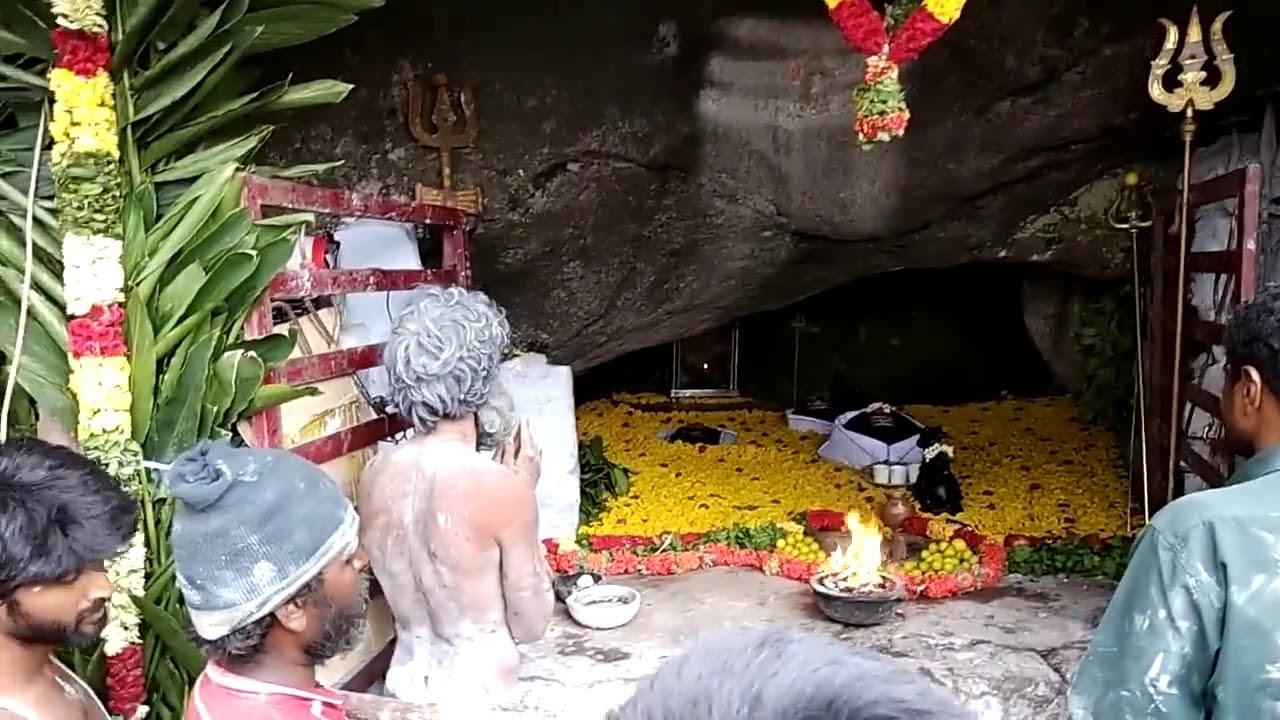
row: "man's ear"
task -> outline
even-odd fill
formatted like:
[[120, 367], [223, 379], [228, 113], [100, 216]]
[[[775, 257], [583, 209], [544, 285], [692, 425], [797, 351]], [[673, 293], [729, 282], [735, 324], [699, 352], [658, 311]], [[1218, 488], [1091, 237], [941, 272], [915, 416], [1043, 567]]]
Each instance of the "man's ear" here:
[[1240, 398], [1248, 409], [1256, 411], [1263, 404], [1263, 384], [1261, 376], [1257, 369], [1251, 366], [1246, 366], [1241, 369], [1239, 385]]
[[307, 617], [302, 600], [295, 599], [287, 602], [275, 610], [274, 615], [278, 623], [286, 629], [293, 633], [298, 634], [305, 632], [307, 625]]

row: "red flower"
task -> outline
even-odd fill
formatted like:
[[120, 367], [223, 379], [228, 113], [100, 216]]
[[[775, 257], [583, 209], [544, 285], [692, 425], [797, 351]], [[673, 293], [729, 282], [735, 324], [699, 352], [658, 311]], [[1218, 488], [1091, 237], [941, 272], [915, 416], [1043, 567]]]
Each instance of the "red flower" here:
[[608, 552], [591, 552], [586, 555], [584, 567], [589, 572], [600, 574], [604, 574], [609, 564], [610, 559]]
[[913, 515], [904, 519], [900, 527], [901, 532], [919, 537], [927, 537], [929, 519], [921, 515]]
[[845, 529], [845, 515], [836, 511], [823, 509], [813, 509], [806, 512], [806, 523], [810, 531], [839, 531]]
[[69, 70], [83, 77], [90, 77], [110, 66], [111, 56], [108, 38], [105, 34], [92, 34], [84, 31], [58, 27], [52, 31], [52, 41], [55, 52], [55, 62], [57, 67]]
[[548, 563], [553, 573], [560, 575], [570, 574], [578, 571], [581, 558], [581, 553], [575, 549], [567, 551], [558, 551], [548, 555]]
[[938, 599], [952, 597], [960, 593], [960, 583], [954, 574], [940, 574], [926, 579], [922, 592], [924, 597], [932, 599]]
[[675, 553], [675, 565], [677, 572], [682, 573], [702, 569], [702, 558], [698, 552], [686, 551], [684, 552]]
[[73, 357], [121, 357], [128, 354], [124, 336], [124, 312], [120, 306], [115, 304], [108, 306], [94, 305], [88, 315], [70, 320], [68, 324], [68, 350]]
[[660, 553], [643, 558], [640, 562], [640, 573], [644, 575], [669, 575], [674, 574], [675, 570], [674, 553]]
[[595, 535], [588, 538], [590, 549], [601, 551], [645, 547], [654, 543], [654, 539], [646, 536], [632, 535]]
[[113, 713], [131, 719], [138, 708], [146, 700], [143, 665], [143, 646], [139, 644], [126, 647], [121, 653], [106, 658], [106, 679], [108, 709]]
[[864, 72], [864, 83], [871, 85], [894, 75], [898, 70], [897, 64], [887, 59], [882, 55], [877, 54], [867, 58], [866, 65]]
[[915, 59], [926, 48], [944, 34], [948, 26], [943, 24], [922, 6], [913, 12], [894, 34], [889, 43], [889, 59], [900, 65]]
[[871, 5], [869, 0], [845, 0], [829, 10], [833, 22], [840, 30], [850, 46], [864, 55], [873, 55], [882, 51], [888, 41], [882, 17]]
[[603, 574], [613, 576], [628, 575], [635, 574], [639, 569], [639, 557], [628, 551], [614, 552], [610, 554], [610, 562]]

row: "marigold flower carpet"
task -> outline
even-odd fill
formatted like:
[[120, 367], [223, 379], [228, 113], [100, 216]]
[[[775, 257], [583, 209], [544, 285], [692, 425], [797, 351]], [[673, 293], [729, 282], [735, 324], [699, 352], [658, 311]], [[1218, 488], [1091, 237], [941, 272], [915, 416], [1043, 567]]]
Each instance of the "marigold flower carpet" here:
[[[662, 398], [617, 398], [585, 404], [577, 412], [581, 436], [602, 435], [609, 458], [635, 471], [628, 496], [613, 500], [599, 521], [584, 530], [591, 535], [656, 535], [667, 532], [704, 532], [732, 525], [786, 521], [812, 508], [877, 511], [885, 493], [861, 480], [859, 472], [823, 461], [815, 453], [823, 438], [791, 431], [781, 413], [752, 409], [716, 409], [714, 405], [691, 411], [652, 410], [641, 403]], [[955, 447], [954, 467], [964, 492], [964, 512], [955, 518], [991, 536], [1019, 533], [1041, 536], [1118, 534], [1126, 532], [1126, 479], [1118, 448], [1109, 433], [1075, 418], [1073, 404], [1067, 397], [993, 402], [952, 407], [910, 407], [905, 410], [924, 423], [943, 426]], [[739, 433], [736, 445], [700, 446], [660, 441], [658, 431], [692, 423], [724, 427]]]

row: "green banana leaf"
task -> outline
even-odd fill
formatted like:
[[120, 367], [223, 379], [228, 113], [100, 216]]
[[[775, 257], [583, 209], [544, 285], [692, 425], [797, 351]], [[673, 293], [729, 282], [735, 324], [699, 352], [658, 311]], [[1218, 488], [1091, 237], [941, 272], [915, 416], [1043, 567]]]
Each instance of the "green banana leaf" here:
[[[67, 341], [66, 314], [62, 309], [54, 305], [33, 283], [28, 296], [28, 304], [29, 320], [33, 319], [38, 322], [53, 340], [62, 347], [66, 347]], [[23, 273], [8, 267], [0, 267], [0, 281], [14, 298], [21, 298], [23, 290]], [[31, 327], [29, 321], [27, 327]]]
[[251, 352], [245, 352], [235, 366], [234, 389], [233, 399], [223, 418], [223, 424], [230, 424], [235, 422], [244, 415], [246, 409], [252, 401], [258, 389], [262, 385], [265, 373], [265, 366], [261, 358]]
[[[39, 323], [28, 321], [26, 327], [21, 361], [18, 365], [17, 382], [36, 402], [41, 413], [47, 414], [64, 428], [75, 428], [77, 419], [76, 406], [68, 390], [69, 368], [65, 346], [57, 344]], [[0, 294], [0, 348], [5, 348], [6, 355], [12, 357], [17, 338], [18, 298], [3, 290]]]
[[203, 671], [206, 661], [200, 649], [189, 639], [182, 625], [174, 618], [149, 601], [146, 597], [134, 595], [133, 599], [149, 630], [155, 633], [163, 643], [166, 650], [178, 664], [182, 671], [194, 677]]
[[156, 370], [155, 340], [154, 331], [145, 304], [135, 293], [130, 295], [126, 307], [126, 325], [127, 341], [130, 352], [133, 438], [146, 438], [150, 428], [155, 392]]
[[275, 332], [259, 338], [243, 340], [230, 346], [227, 351], [242, 350], [252, 352], [261, 358], [267, 368], [273, 368], [281, 365], [288, 360], [296, 345], [298, 334], [295, 328], [290, 327], [287, 333]]
[[279, 7], [250, 12], [244, 16], [238, 24], [243, 27], [263, 27], [264, 31], [250, 47], [250, 53], [261, 53], [302, 44], [330, 34], [355, 22], [355, 15], [329, 5], [314, 3], [297, 3], [286, 7]]
[[[212, 355], [217, 338], [210, 334], [196, 336], [179, 369], [172, 393], [161, 396], [155, 414], [155, 420], [147, 442], [147, 456], [165, 463], [178, 453], [189, 448], [196, 443], [203, 395]], [[172, 364], [166, 374], [173, 371]]]
[[320, 395], [321, 391], [318, 387], [310, 386], [293, 386], [281, 384], [267, 384], [260, 387], [245, 410], [241, 412], [241, 416], [249, 416], [303, 397], [312, 397]]

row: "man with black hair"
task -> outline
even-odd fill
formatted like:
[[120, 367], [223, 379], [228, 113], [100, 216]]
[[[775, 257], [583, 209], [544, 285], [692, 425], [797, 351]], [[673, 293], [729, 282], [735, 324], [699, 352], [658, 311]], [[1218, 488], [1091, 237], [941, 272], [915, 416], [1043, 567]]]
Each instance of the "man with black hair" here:
[[169, 493], [177, 500], [171, 537], [176, 573], [198, 639], [210, 662], [193, 687], [185, 715], [188, 720], [343, 720], [343, 696], [317, 684], [315, 667], [354, 646], [363, 631], [368, 593], [368, 557], [358, 544], [359, 523], [354, 507], [322, 469], [287, 451], [234, 448], [223, 442], [204, 442], [175, 458], [166, 476]]
[[858, 720], [971, 720], [975, 717], [922, 676], [881, 657], [826, 636], [793, 631], [744, 629], [711, 636], [696, 643], [690, 650], [663, 663], [654, 674], [639, 683], [633, 697], [607, 715], [606, 720]]
[[1199, 492], [1176, 500], [1159, 512], [1139, 537], [1131, 561], [1069, 690], [1069, 711], [1073, 720], [1201, 719], [1254, 720], [1280, 717], [1280, 634], [1275, 623], [1280, 616], [1280, 288], [1272, 288], [1236, 310], [1228, 325], [1225, 341], [1227, 372], [1221, 405], [1229, 443], [1239, 455], [1252, 458], [1238, 468], [1224, 488]]
[[112, 589], [103, 565], [126, 548], [137, 522], [138, 506], [100, 467], [70, 449], [30, 438], [0, 444], [0, 720], [107, 720], [108, 714], [91, 690], [53, 656], [62, 647], [86, 648], [94, 643], [107, 624], [107, 605]]

